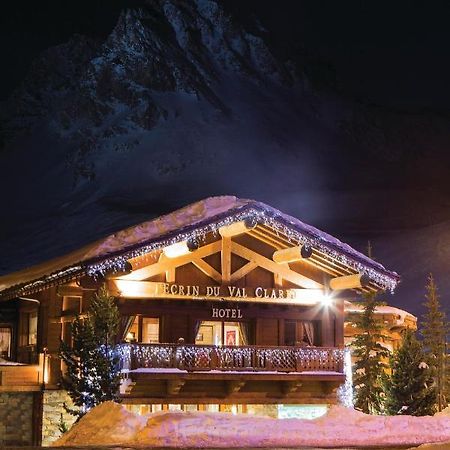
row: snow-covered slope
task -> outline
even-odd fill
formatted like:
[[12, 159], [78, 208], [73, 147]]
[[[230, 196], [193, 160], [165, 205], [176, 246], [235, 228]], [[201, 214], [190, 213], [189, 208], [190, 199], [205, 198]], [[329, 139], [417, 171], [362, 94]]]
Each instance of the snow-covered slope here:
[[[423, 225], [432, 211], [444, 211], [436, 220], [450, 219], [450, 209], [445, 207], [446, 193], [429, 196], [422, 188], [430, 161], [423, 157], [408, 165], [409, 153], [418, 154], [430, 146], [443, 150], [448, 125], [445, 117], [436, 118], [371, 108], [342, 100], [331, 92], [316, 92], [300, 65], [278, 59], [266, 44], [264, 33], [249, 34], [213, 0], [146, 0], [141, 8], [123, 11], [108, 38], [98, 40], [76, 35], [67, 43], [48, 49], [33, 65], [25, 82], [0, 108], [4, 148], [0, 152], [0, 189], [4, 193], [0, 226], [0, 273], [6, 273], [58, 256], [112, 232], [149, 219], [211, 195], [228, 194], [259, 200], [346, 239], [355, 232], [365, 233]], [[417, 203], [411, 208], [398, 193], [405, 189], [396, 185], [396, 174], [407, 169], [417, 193]], [[401, 273], [405, 263], [415, 259], [406, 251], [398, 266], [380, 258], [380, 262]]]

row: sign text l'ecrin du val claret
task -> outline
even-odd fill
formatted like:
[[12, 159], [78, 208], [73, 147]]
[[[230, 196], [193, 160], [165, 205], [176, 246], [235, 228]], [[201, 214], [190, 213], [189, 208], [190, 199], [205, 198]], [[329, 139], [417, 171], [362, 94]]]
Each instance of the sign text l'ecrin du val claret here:
[[[186, 285], [171, 283], [155, 282], [155, 295], [165, 298], [172, 297], [182, 298], [189, 297], [211, 299], [252, 299], [293, 300], [298, 299], [300, 293], [308, 291], [310, 294], [310, 290], [298, 289], [269, 288], [261, 287], [240, 287], [229, 285], [210, 286], [192, 285]], [[321, 290], [315, 290], [319, 293], [323, 293]]]

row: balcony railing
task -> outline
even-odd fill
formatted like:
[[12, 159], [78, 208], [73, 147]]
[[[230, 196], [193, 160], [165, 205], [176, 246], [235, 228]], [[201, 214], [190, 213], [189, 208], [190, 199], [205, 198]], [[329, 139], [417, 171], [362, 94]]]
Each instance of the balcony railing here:
[[262, 372], [266, 371], [291, 372], [334, 372], [343, 373], [344, 350], [339, 348], [321, 347], [294, 347], [228, 346], [216, 346], [164, 344], [122, 344], [120, 348], [121, 358], [121, 366], [123, 370], [131, 370], [147, 368], [152, 369], [177, 369], [189, 371], [249, 371]]

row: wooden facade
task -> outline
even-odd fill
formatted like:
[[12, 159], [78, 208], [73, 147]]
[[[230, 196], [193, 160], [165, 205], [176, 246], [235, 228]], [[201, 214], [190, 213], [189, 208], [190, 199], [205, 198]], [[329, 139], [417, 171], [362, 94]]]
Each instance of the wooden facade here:
[[[319, 234], [309, 241], [291, 235], [291, 229], [298, 233], [298, 226], [289, 222], [281, 229], [251, 212], [258, 204], [244, 205], [236, 219], [231, 220], [238, 199], [234, 199], [233, 208], [225, 207], [230, 198], [206, 199], [222, 210], [215, 215], [208, 213], [208, 203], [192, 205], [188, 208], [107, 238], [94, 246], [32, 270], [0, 280], [6, 288], [0, 292], [0, 330], [10, 330], [9, 346], [3, 353], [4, 359], [39, 365], [39, 381], [45, 389], [58, 389], [63, 368], [58, 355], [61, 340], [71, 342], [70, 324], [76, 315], [86, 313], [93, 294], [104, 284], [116, 299], [121, 316], [121, 325], [118, 340], [122, 356], [123, 381], [121, 391], [125, 403], [241, 404], [300, 403], [335, 403], [337, 387], [344, 382], [343, 358], [344, 338], [344, 302], [352, 298], [358, 291], [382, 289], [380, 279], [397, 280], [396, 275], [352, 250], [342, 244], [344, 258], [339, 256], [339, 240], [328, 253], [329, 239]], [[146, 233], [143, 240], [130, 251], [129, 241]], [[372, 275], [381, 272], [378, 279], [359, 270], [365, 264]], [[252, 206], [246, 218], [241, 211]], [[305, 226], [310, 235], [315, 229]]]

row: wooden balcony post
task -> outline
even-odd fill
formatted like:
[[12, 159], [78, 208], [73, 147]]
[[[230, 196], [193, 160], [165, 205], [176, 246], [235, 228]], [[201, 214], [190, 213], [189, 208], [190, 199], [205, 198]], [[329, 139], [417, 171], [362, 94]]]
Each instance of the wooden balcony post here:
[[210, 356], [210, 369], [213, 370], [222, 369], [222, 367], [220, 365], [219, 357], [217, 348], [213, 348], [211, 351]]

